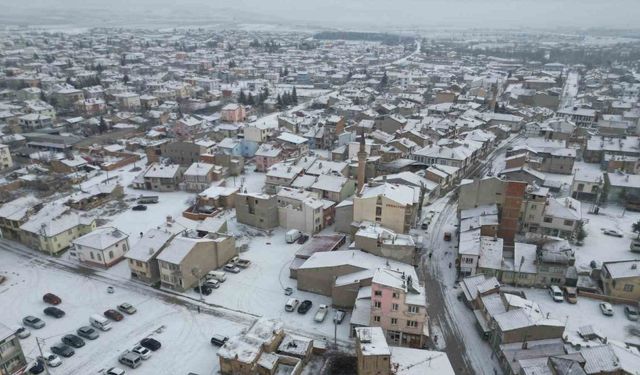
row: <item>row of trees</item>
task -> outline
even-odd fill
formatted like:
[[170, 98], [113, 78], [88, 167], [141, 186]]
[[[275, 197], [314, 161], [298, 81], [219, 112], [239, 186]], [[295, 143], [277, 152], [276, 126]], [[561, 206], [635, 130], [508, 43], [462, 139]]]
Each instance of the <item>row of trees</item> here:
[[239, 94], [238, 101], [240, 104], [247, 105], [262, 105], [269, 96], [269, 90], [265, 86], [259, 93], [255, 98], [251, 92], [247, 96], [244, 92], [242, 89]]

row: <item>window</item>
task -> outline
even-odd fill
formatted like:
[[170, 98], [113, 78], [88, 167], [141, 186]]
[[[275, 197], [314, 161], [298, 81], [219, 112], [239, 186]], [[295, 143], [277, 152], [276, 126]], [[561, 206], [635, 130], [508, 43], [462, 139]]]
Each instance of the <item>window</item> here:
[[96, 255], [98, 260], [101, 261], [102, 261], [102, 257], [100, 253], [97, 253]]
[[397, 311], [399, 307], [399, 305], [395, 303], [392, 304], [392, 309], [393, 311]]
[[114, 255], [113, 250], [110, 250], [108, 256], [109, 254], [109, 259], [113, 259]]
[[376, 290], [375, 292], [374, 290], [374, 295], [377, 296], [382, 296], [382, 291]]
[[392, 325], [397, 325], [398, 321], [397, 318], [391, 318], [391, 320], [390, 320]]
[[411, 313], [418, 313], [419, 311], [419, 306], [409, 305], [408, 308], [408, 312]]
[[93, 261], [95, 258], [93, 252], [90, 252], [90, 257]]
[[381, 308], [381, 302], [379, 301], [374, 301], [374, 308]]
[[398, 299], [400, 296], [398, 292], [393, 292], [392, 298], [393, 297], [394, 299]]
[[373, 319], [374, 322], [380, 322], [380, 316], [374, 316]]
[[630, 284], [625, 284], [623, 288], [623, 291], [626, 292], [632, 292], [634, 288], [634, 285]]
[[473, 263], [473, 258], [465, 257], [464, 259], [464, 263], [466, 264], [470, 264]]
[[409, 320], [407, 322], [407, 327], [411, 327], [414, 328], [418, 326], [418, 322], [417, 321], [413, 321]]
[[567, 226], [573, 226], [574, 222], [573, 220], [564, 220], [564, 225]]
[[531, 207], [531, 209], [535, 210], [537, 206], [536, 204], [532, 204]]
[[380, 216], [382, 212], [382, 207], [376, 207], [376, 216]]
[[544, 217], [543, 221], [546, 223], [552, 223], [553, 219], [550, 217]]
[[389, 341], [396, 343], [398, 343], [400, 340], [400, 336], [401, 336], [400, 332], [396, 331], [392, 331], [390, 330], [389, 329], [388, 334]]

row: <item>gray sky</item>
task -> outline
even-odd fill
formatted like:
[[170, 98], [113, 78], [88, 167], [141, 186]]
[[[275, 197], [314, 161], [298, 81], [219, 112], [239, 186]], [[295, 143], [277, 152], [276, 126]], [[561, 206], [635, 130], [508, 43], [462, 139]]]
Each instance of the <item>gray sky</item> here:
[[0, 0], [0, 5], [5, 5], [0, 15], [0, 24], [61, 24], [83, 26], [107, 25], [111, 26], [144, 25], [155, 26], [204, 25], [226, 21], [242, 23], [289, 24], [319, 27], [356, 29], [443, 28], [589, 28], [593, 27], [616, 28], [637, 28], [640, 17], [640, 0]]

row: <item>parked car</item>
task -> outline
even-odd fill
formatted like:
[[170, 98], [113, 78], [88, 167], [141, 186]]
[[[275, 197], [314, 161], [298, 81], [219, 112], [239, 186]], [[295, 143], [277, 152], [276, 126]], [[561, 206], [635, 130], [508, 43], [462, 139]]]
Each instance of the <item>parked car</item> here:
[[297, 243], [299, 244], [303, 244], [307, 242], [309, 238], [309, 235], [303, 234], [298, 238]]
[[68, 334], [64, 336], [63, 336], [61, 340], [62, 342], [63, 343], [77, 349], [83, 347], [85, 344], [84, 340], [78, 336], [73, 334]]
[[110, 321], [105, 318], [105, 317], [98, 314], [94, 314], [89, 317], [89, 321], [91, 325], [92, 326], [103, 331], [107, 331], [111, 329], [112, 328], [111, 323]]
[[635, 252], [640, 252], [640, 240], [636, 239], [635, 239], [631, 241], [630, 246], [630, 251]]
[[286, 302], [285, 306], [285, 310], [289, 312], [291, 312], [295, 310], [299, 303], [299, 300], [295, 298], [291, 298]]
[[138, 204], [138, 205], [132, 207], [132, 210], [135, 211], [145, 211], [147, 210], [147, 206], [142, 204]]
[[555, 302], [563, 302], [564, 298], [564, 296], [561, 290], [558, 286], [554, 285], [551, 285], [548, 289], [550, 295]]
[[341, 324], [344, 319], [346, 315], [345, 311], [341, 310], [337, 310], [334, 315], [333, 321], [337, 324]]
[[111, 367], [113, 368], [109, 368], [106, 372], [105, 375], [124, 375], [126, 374], [125, 370], [122, 369], [117, 367]]
[[141, 365], [143, 360], [141, 356], [129, 350], [124, 350], [126, 351], [122, 352], [118, 359], [118, 361], [122, 364], [134, 369], [140, 366]]
[[221, 283], [225, 282], [226, 280], [226, 273], [223, 271], [209, 271], [206, 276], [207, 279], [214, 279]]
[[292, 230], [287, 231], [285, 235], [285, 236], [286, 243], [290, 243], [289, 244], [296, 242], [298, 239], [302, 234], [303, 233], [299, 230], [295, 229], [290, 229]]
[[239, 267], [232, 263], [228, 263], [223, 267], [224, 271], [225, 271], [233, 273], [238, 273], [241, 271]]
[[50, 349], [53, 353], [61, 356], [67, 358], [72, 356], [76, 353], [75, 352], [72, 348], [62, 343], [58, 343], [51, 346]]
[[572, 304], [576, 304], [577, 302], [577, 289], [574, 287], [564, 287], [564, 296], [567, 302]]
[[292, 294], [293, 292], [293, 288], [289, 287], [287, 287], [286, 289], [285, 287], [284, 294], [288, 296]]
[[53, 307], [48, 307], [43, 310], [44, 314], [50, 316], [54, 317], [58, 319], [63, 317], [65, 316], [65, 312], [62, 310], [56, 307], [51, 306]]
[[43, 353], [43, 358], [46, 362], [47, 366], [52, 367], [57, 367], [61, 365], [62, 361], [58, 355], [51, 353]]
[[76, 330], [77, 335], [86, 339], [93, 340], [98, 339], [99, 335], [98, 331], [92, 327], [88, 326], [83, 326]]
[[152, 353], [151, 350], [141, 345], [137, 345], [133, 347], [131, 351], [139, 355], [140, 355], [143, 360], [150, 358]]
[[228, 340], [229, 338], [225, 336], [216, 334], [217, 335], [213, 335], [210, 340], [211, 344], [217, 346], [221, 346], [225, 344]]
[[2, 275], [0, 275], [0, 284], [4, 283], [6, 280], [7, 279], [6, 276]]
[[308, 300], [304, 300], [300, 305], [297, 310], [299, 314], [305, 314], [311, 309], [312, 305], [312, 301]]
[[41, 359], [37, 359], [36, 361], [28, 370], [30, 374], [39, 374], [45, 371], [45, 365], [43, 360]]
[[452, 236], [451, 232], [445, 232], [444, 235], [444, 240], [446, 241], [450, 241], [452, 240]]
[[248, 268], [251, 263], [251, 261], [246, 259], [242, 259], [237, 256], [232, 259], [232, 263], [241, 268]]
[[201, 286], [197, 286], [193, 288], [194, 292], [198, 293], [202, 293], [202, 294], [207, 296], [211, 294], [212, 293], [212, 289], [210, 287], [203, 285]]
[[119, 321], [123, 320], [124, 317], [123, 314], [122, 314], [116, 310], [112, 309], [108, 309], [103, 313], [105, 317], [106, 317], [114, 321]]
[[130, 315], [136, 313], [137, 311], [137, 309], [130, 304], [128, 303], [123, 303], [119, 305], [118, 304], [117, 309], [120, 311], [126, 313]]
[[611, 236], [623, 238], [623, 233], [615, 229], [604, 229], [603, 232], [603, 234]]
[[636, 321], [640, 318], [640, 313], [638, 309], [634, 307], [630, 306], [625, 306], [624, 308], [624, 312], [628, 320], [632, 321]]
[[204, 280], [203, 287], [207, 287], [211, 289], [216, 289], [220, 287], [220, 283], [218, 280], [214, 279], [209, 279], [205, 281]]
[[47, 324], [42, 320], [34, 316], [29, 315], [29, 316], [24, 317], [22, 321], [24, 325], [30, 327], [34, 329], [38, 329], [42, 328]]
[[18, 327], [15, 332], [16, 336], [20, 339], [25, 339], [29, 337], [31, 333], [30, 330], [25, 327]]
[[140, 341], [140, 345], [151, 350], [152, 351], [156, 351], [160, 349], [161, 348], [161, 344], [159, 341], [152, 338], [145, 338]]
[[60, 298], [56, 295], [52, 293], [46, 293], [43, 297], [43, 301], [46, 303], [54, 305], [57, 305], [61, 303], [62, 302]]
[[611, 304], [606, 302], [603, 302], [599, 304], [599, 307], [603, 315], [608, 316], [613, 316], [614, 314], [614, 312]]
[[328, 306], [321, 304], [318, 309], [314, 317], [314, 321], [317, 322], [323, 322], [328, 312]]

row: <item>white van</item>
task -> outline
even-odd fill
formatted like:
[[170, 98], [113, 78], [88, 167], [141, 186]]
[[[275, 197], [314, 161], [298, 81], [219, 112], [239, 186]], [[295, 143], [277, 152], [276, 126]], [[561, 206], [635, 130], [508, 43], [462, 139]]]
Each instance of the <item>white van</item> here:
[[551, 285], [549, 288], [549, 293], [554, 301], [557, 302], [563, 302], [564, 298], [562, 291], [559, 287], [555, 285]]
[[285, 239], [287, 243], [294, 243], [302, 234], [303, 233], [299, 230], [295, 229], [290, 229], [292, 230], [287, 231], [285, 235]]
[[103, 331], [107, 331], [111, 329], [112, 327], [110, 321], [104, 317], [100, 315], [96, 314], [90, 316], [89, 320], [91, 325], [94, 327]]
[[222, 271], [209, 271], [206, 276], [207, 279], [212, 279], [217, 280], [217, 281], [222, 283], [223, 282], [226, 280], [226, 273]]
[[285, 310], [289, 312], [291, 312], [295, 310], [299, 303], [299, 300], [295, 298], [290, 298], [287, 302], [285, 306]]

